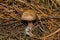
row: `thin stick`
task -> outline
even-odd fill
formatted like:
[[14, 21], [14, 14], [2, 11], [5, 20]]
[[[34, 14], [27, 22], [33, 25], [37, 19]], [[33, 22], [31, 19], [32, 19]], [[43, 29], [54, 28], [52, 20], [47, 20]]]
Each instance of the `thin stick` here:
[[51, 0], [52, 4], [54, 4], [57, 9], [58, 9], [58, 8], [56, 4], [56, 2], [55, 4], [53, 0]]
[[47, 38], [55, 34], [60, 31], [60, 28], [58, 29], [54, 32], [44, 38]]
[[44, 16], [47, 16], [44, 12], [39, 9], [36, 5], [32, 4], [31, 5], [41, 12]]

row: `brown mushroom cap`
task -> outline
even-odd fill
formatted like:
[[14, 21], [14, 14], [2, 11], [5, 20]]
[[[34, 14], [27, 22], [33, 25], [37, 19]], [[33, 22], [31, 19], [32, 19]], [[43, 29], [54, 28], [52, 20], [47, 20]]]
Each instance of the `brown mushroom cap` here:
[[22, 20], [31, 21], [35, 20], [37, 18], [36, 13], [32, 10], [25, 10], [23, 13], [21, 18]]

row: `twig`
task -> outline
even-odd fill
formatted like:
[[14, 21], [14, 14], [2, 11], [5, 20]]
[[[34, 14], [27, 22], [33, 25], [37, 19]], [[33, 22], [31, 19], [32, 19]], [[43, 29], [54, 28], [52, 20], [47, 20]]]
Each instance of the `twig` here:
[[16, 5], [12, 6], [14, 7], [16, 11], [20, 13], [21, 12], [23, 12], [23, 9], [19, 9]]
[[0, 10], [4, 8], [2, 7], [4, 6], [0, 5]]
[[50, 10], [48, 6], [46, 6], [46, 10], [47, 9], [49, 13], [52, 13], [51, 8]]
[[56, 4], [56, 2], [55, 4], [53, 0], [51, 0], [52, 4], [54, 4], [57, 9], [58, 9], [58, 8]]
[[55, 34], [60, 31], [60, 28], [58, 29], [54, 32], [43, 38], [47, 38]]
[[39, 9], [36, 5], [32, 4], [31, 5], [37, 9], [37, 10], [41, 12], [43, 16], [47, 16], [44, 12]]

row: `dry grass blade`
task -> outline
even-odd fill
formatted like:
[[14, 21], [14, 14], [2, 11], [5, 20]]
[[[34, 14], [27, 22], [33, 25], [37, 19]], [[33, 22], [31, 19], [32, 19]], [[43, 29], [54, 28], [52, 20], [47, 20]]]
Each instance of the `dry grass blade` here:
[[60, 30], [60, 28], [58, 29], [54, 32], [45, 37], [46, 38], [47, 38], [59, 32]]
[[53, 3], [58, 10], [57, 4], [56, 6], [56, 2], [55, 4], [53, 0], [51, 0], [53, 6]]

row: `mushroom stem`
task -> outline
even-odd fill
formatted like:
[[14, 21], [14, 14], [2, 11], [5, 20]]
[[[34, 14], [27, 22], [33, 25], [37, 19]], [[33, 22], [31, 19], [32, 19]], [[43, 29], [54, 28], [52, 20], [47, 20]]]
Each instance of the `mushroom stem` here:
[[31, 37], [33, 37], [33, 33], [32, 35], [31, 30], [33, 26], [33, 25], [32, 21], [28, 21], [28, 25], [26, 29], [26, 34], [30, 36]]
[[34, 26], [32, 22], [33, 21], [28, 21], [28, 26], [26, 27], [32, 28]]

